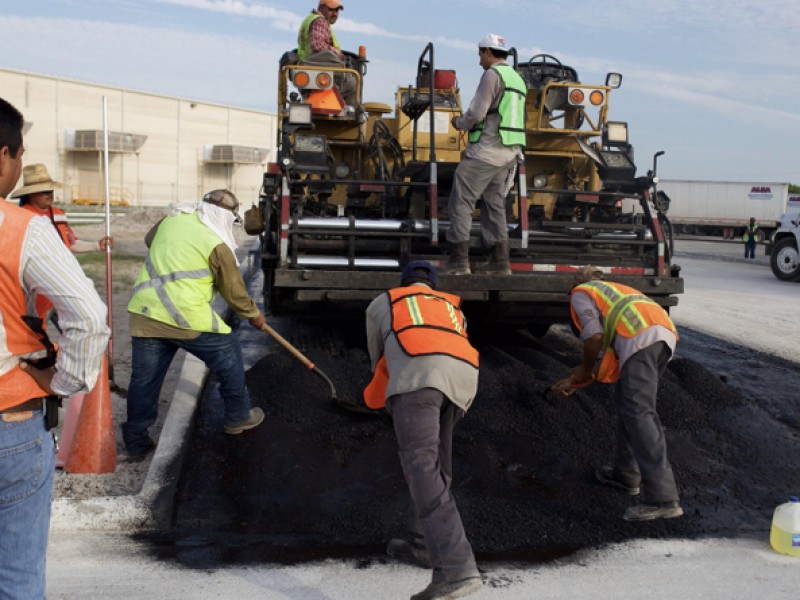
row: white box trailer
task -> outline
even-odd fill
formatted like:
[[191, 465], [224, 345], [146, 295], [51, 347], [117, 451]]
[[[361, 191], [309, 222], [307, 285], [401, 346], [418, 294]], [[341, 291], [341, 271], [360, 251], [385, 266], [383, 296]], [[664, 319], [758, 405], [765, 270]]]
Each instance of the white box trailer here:
[[660, 179], [657, 190], [665, 192], [670, 199], [669, 209], [667, 214], [676, 232], [695, 233], [713, 235], [722, 234], [721, 229], [735, 229], [735, 234], [739, 236], [751, 217], [755, 218], [760, 228], [768, 235], [775, 230], [782, 214], [787, 211], [789, 184], [772, 182], [738, 182]]

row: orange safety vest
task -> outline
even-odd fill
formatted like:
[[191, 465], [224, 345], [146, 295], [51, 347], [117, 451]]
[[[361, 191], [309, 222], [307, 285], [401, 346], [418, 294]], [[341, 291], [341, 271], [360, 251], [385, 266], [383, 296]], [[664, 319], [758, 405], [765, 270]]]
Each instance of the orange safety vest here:
[[24, 241], [28, 225], [33, 215], [0, 199], [0, 243], [2, 247], [0, 254], [0, 324], [2, 330], [0, 334], [0, 411], [13, 407], [32, 399], [45, 396], [46, 392], [38, 386], [33, 378], [19, 368], [19, 357], [31, 355], [32, 353], [44, 350], [44, 346], [34, 333], [22, 320], [22, 316], [27, 315], [27, 298], [24, 291], [20, 270], [20, 260]]
[[[626, 338], [631, 338], [656, 325], [660, 325], [670, 330], [678, 337], [677, 329], [664, 309], [655, 302], [634, 288], [625, 285], [599, 280], [594, 280], [577, 286], [571, 291], [572, 296], [578, 291], [587, 293], [599, 308], [604, 320], [603, 347], [603, 356], [596, 373], [596, 381], [611, 383], [617, 381], [620, 376], [619, 362], [612, 346], [615, 335], [621, 335]], [[579, 318], [571, 304], [570, 309], [573, 322], [578, 329], [582, 330]]]
[[38, 216], [42, 216], [48, 218], [56, 229], [65, 245], [70, 249], [77, 240], [77, 238], [68, 223], [65, 213], [59, 208], [52, 206], [47, 209], [39, 209], [33, 206], [29, 202], [22, 205], [23, 208]]
[[[402, 350], [411, 357], [439, 355], [449, 356], [468, 363], [477, 369], [479, 365], [479, 354], [469, 343], [466, 333], [464, 316], [460, 308], [461, 300], [458, 296], [418, 286], [407, 286], [387, 291], [391, 305], [392, 322], [391, 327]], [[389, 374], [384, 354], [379, 360], [372, 379], [364, 391], [364, 397], [367, 407], [378, 409], [385, 407], [386, 391], [389, 379]]]

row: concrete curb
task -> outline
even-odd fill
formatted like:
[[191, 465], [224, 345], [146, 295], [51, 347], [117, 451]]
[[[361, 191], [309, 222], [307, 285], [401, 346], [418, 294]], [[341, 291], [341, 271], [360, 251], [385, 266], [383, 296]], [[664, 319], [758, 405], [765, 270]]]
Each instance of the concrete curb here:
[[[136, 495], [96, 497], [84, 499], [54, 498], [52, 504], [50, 530], [56, 532], [89, 530], [134, 532], [162, 529], [168, 526], [172, 517], [173, 499], [182, 470], [192, 426], [197, 413], [198, 404], [209, 372], [204, 363], [190, 354], [186, 354], [157, 445], [141, 490]], [[260, 251], [256, 241], [242, 262], [241, 270], [246, 282], [251, 278], [258, 263], [256, 253]], [[219, 307], [215, 302], [215, 308], [227, 319], [229, 310], [222, 299], [218, 297]]]

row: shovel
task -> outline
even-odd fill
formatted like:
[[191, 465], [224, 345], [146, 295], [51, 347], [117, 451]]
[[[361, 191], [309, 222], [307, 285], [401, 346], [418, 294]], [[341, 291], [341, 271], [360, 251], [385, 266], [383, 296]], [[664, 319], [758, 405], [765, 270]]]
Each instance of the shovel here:
[[340, 400], [337, 396], [336, 390], [330, 378], [309, 359], [275, 330], [265, 322], [261, 327], [261, 330], [273, 337], [279, 344], [296, 358], [305, 366], [312, 371], [329, 385], [331, 394], [331, 399], [339, 406], [349, 411], [363, 413], [375, 414], [374, 411], [365, 406], [364, 407], [348, 401]]

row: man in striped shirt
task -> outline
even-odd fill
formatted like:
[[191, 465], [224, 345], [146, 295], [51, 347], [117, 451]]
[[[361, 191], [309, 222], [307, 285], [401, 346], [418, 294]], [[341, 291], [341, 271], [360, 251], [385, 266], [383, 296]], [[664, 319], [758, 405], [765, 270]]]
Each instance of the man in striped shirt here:
[[[20, 175], [23, 151], [22, 136], [23, 117], [12, 105], [0, 98], [0, 596], [12, 600], [33, 600], [45, 598], [45, 564], [53, 483], [54, 459], [54, 439], [45, 426], [44, 396], [53, 395], [66, 397], [93, 388], [100, 371], [101, 359], [110, 334], [105, 321], [106, 308], [74, 257], [60, 239], [49, 221], [11, 204], [4, 199], [14, 188]], [[38, 293], [49, 298], [61, 316], [64, 330], [61, 337], [55, 367], [37, 368], [23, 361], [40, 359], [47, 349], [24, 322], [23, 315], [33, 313], [34, 298]]]

